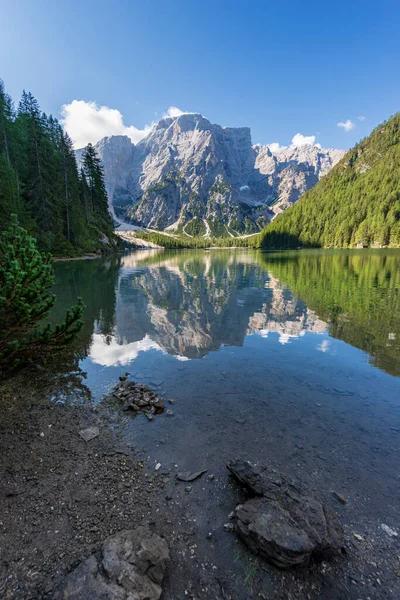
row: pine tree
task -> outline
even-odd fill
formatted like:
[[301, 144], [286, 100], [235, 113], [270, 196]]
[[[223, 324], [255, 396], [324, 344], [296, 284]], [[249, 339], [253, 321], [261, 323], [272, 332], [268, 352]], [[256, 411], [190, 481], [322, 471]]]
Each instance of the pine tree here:
[[13, 162], [12, 149], [13, 133], [12, 133], [14, 114], [12, 103], [10, 97], [5, 93], [3, 81], [0, 79], [0, 231], [8, 225], [10, 212], [19, 212], [20, 206], [19, 182], [17, 172], [14, 167]]
[[35, 359], [42, 359], [48, 354], [63, 347], [75, 337], [82, 325], [80, 318], [84, 308], [82, 300], [78, 298], [78, 303], [67, 311], [64, 323], [53, 326], [49, 324], [41, 328], [39, 324], [48, 314], [57, 299], [50, 291], [54, 283], [54, 275], [50, 255], [42, 254], [37, 250], [35, 241], [18, 223], [16, 215], [11, 215], [11, 226], [0, 237], [0, 377], [4, 377], [15, 368]]
[[108, 203], [106, 190], [104, 180], [104, 174], [101, 162], [94, 147], [89, 143], [85, 148], [82, 159], [83, 169], [89, 189], [89, 195], [91, 208], [94, 214], [107, 221], [111, 222], [108, 210]]
[[71, 256], [81, 253], [113, 250], [119, 244], [113, 232], [113, 223], [108, 211], [108, 204], [103, 171], [100, 161], [93, 147], [89, 147], [83, 174], [79, 174], [72, 142], [56, 119], [41, 112], [38, 102], [31, 93], [23, 91], [17, 112], [0, 79], [0, 233], [9, 227], [11, 213], [17, 214], [19, 221], [37, 240], [39, 250], [49, 251], [58, 256]]

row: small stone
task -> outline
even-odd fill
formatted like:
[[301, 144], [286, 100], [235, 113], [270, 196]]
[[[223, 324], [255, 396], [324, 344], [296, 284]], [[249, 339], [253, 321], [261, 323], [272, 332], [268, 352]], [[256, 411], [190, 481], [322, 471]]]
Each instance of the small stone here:
[[119, 376], [119, 380], [122, 382], [126, 380], [127, 379], [127, 375], [122, 375], [124, 376]]
[[172, 410], [170, 409], [169, 408], [166, 412], [167, 415], [170, 416], [174, 414]]
[[192, 486], [186, 486], [185, 489], [186, 492], [189, 493], [192, 491]]
[[87, 442], [95, 438], [99, 435], [99, 428], [95, 426], [93, 426], [79, 431], [79, 434], [85, 442]]
[[214, 474], [209, 474], [207, 477], [207, 479], [211, 481], [215, 479], [215, 478]]
[[42, 438], [45, 436], [44, 432], [41, 432], [40, 434], [40, 438], [41, 436]]
[[357, 539], [359, 541], [364, 541], [364, 538], [360, 535], [356, 533], [353, 534], [356, 540]]
[[344, 504], [348, 503], [347, 502], [346, 498], [341, 494], [334, 491], [332, 493], [333, 497], [341, 503]]
[[154, 417], [153, 414], [146, 412], [145, 414], [148, 420], [151, 421], [155, 418]]
[[181, 481], [190, 482], [202, 476], [207, 470], [207, 469], [195, 472], [181, 472], [176, 475], [176, 478]]
[[235, 516], [235, 512], [233, 511], [231, 511], [228, 516], [229, 520], [233, 520]]
[[234, 529], [234, 525], [231, 523], [225, 523], [224, 526], [225, 531], [230, 532], [232, 532]]
[[175, 402], [175, 400], [174, 399], [170, 399], [167, 401], [171, 404], [174, 404]]
[[206, 537], [208, 538], [206, 539], [212, 539], [212, 534], [213, 533], [209, 532]]
[[391, 537], [398, 537], [398, 533], [396, 531], [385, 524], [381, 524], [381, 529]]
[[161, 467], [161, 463], [157, 463], [155, 467], [155, 470], [158, 471]]

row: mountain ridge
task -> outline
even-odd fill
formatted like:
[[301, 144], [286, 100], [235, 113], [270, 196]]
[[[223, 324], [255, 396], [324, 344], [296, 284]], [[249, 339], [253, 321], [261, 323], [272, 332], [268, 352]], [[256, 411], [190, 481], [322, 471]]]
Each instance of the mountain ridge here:
[[[345, 153], [340, 150], [326, 150], [310, 145], [284, 147], [273, 153], [268, 146], [253, 145], [249, 127], [223, 127], [212, 123], [200, 114], [190, 113], [174, 117], [163, 118], [151, 128], [147, 136], [135, 145], [125, 136], [115, 136], [104, 138], [95, 145], [104, 167], [105, 181], [112, 211], [117, 217], [139, 226], [172, 231], [190, 236], [235, 236], [258, 232], [278, 214], [296, 201], [302, 193], [314, 185]], [[78, 160], [81, 151], [76, 152]]]
[[261, 235], [261, 246], [265, 248], [293, 248], [306, 246], [317, 247], [373, 247], [400, 246], [400, 181], [398, 175], [400, 160], [400, 112], [378, 126], [369, 135], [361, 141], [340, 160], [325, 178], [320, 181], [314, 188], [307, 191], [298, 203], [265, 228]]

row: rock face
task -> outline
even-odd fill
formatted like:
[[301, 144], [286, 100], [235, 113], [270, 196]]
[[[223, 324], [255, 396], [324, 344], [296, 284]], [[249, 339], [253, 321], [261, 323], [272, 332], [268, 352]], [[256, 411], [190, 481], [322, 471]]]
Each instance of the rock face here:
[[307, 145], [285, 147], [273, 152], [266, 146], [256, 146], [257, 155], [255, 165], [260, 172], [268, 177], [268, 185], [272, 188], [271, 209], [274, 217], [295, 203], [304, 192], [311, 188], [339, 162], [346, 152], [340, 150], [322, 149], [314, 145], [306, 144]]
[[102, 549], [98, 554], [93, 554], [69, 574], [65, 578], [53, 595], [54, 600], [158, 600], [163, 592], [161, 587], [169, 554], [167, 543], [157, 535], [150, 533], [148, 529], [143, 526], [136, 529], [123, 531], [106, 539]]
[[[177, 231], [188, 235], [225, 236], [256, 232], [282, 210], [294, 202], [339, 160], [344, 153], [340, 151], [322, 150], [315, 146], [290, 147], [274, 153], [266, 146], [252, 146], [250, 128], [223, 128], [210, 122], [200, 114], [184, 114], [175, 118], [167, 118], [158, 122], [136, 146], [126, 136], [113, 136], [102, 140], [95, 146], [104, 165], [106, 186], [112, 210], [116, 216], [139, 226]], [[79, 162], [81, 153], [78, 149], [77, 156]], [[270, 205], [276, 203], [271, 211]]]
[[289, 479], [284, 475], [265, 467], [255, 467], [244, 461], [233, 461], [228, 464], [228, 468], [235, 478], [253, 492], [256, 497], [237, 507], [234, 512], [234, 529], [242, 540], [252, 551], [278, 567], [283, 568], [308, 564], [311, 557], [320, 557], [327, 558], [340, 552], [343, 545], [343, 532], [339, 519], [331, 509], [309, 495], [302, 485]]

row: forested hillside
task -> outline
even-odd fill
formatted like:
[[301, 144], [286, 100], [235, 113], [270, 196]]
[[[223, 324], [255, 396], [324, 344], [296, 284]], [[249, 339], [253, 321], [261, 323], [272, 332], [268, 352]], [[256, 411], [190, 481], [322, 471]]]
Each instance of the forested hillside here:
[[364, 139], [353, 149], [312, 189], [306, 192], [298, 202], [279, 217], [261, 233], [261, 247], [266, 248], [295, 248], [300, 246], [323, 247], [392, 246], [396, 247], [400, 245], [400, 112], [375, 129], [369, 137]]
[[38, 102], [30, 93], [24, 92], [16, 110], [0, 79], [0, 232], [9, 227], [11, 213], [18, 214], [19, 222], [37, 239], [39, 248], [59, 256], [75, 255], [79, 253], [111, 249], [117, 242], [113, 232], [113, 223], [109, 214], [102, 167], [94, 149], [90, 144], [85, 150], [80, 174], [79, 174], [71, 141], [56, 119], [41, 112]]

